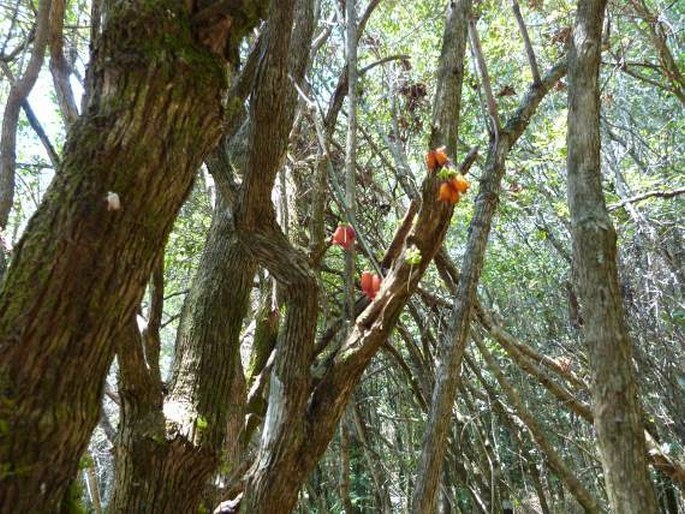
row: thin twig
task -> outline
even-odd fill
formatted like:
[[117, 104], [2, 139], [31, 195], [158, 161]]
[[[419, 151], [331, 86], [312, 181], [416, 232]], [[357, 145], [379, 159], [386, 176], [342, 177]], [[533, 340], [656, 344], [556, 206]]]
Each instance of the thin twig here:
[[645, 192], [623, 200], [614, 204], [608, 206], [608, 211], [613, 211], [628, 204], [634, 203], [655, 197], [665, 199], [685, 194], [685, 187], [681, 187], [673, 190], [662, 191], [656, 190]]
[[532, 75], [534, 84], [540, 84], [541, 80], [535, 54], [533, 49], [525, 23], [517, 0], [511, 0], [512, 8], [522, 36]]
[[483, 89], [485, 94], [487, 110], [491, 121], [493, 125], [492, 131], [497, 139], [500, 129], [500, 121], [496, 102], [493, 94], [490, 80], [477, 31], [475, 24], [475, 19], [470, 19], [468, 25], [470, 38], [474, 54], [481, 77]]

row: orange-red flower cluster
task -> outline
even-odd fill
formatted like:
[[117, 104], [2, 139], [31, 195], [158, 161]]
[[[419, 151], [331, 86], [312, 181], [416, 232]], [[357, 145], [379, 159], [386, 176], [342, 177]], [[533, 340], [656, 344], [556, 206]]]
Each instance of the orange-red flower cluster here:
[[369, 299], [373, 300], [380, 289], [381, 283], [381, 279], [379, 276], [368, 271], [363, 271], [361, 277], [361, 287], [363, 294], [367, 296]]
[[468, 182], [461, 174], [457, 174], [446, 181], [440, 184], [438, 199], [453, 204], [458, 202], [461, 194], [465, 193], [468, 189], [470, 184]]
[[425, 158], [427, 166], [430, 172], [432, 172], [439, 168], [445, 166], [449, 160], [445, 150], [446, 150], [446, 146], [442, 146], [434, 150], [429, 150], [426, 154]]
[[336, 229], [334, 233], [331, 238], [332, 244], [341, 246], [343, 249], [347, 250], [352, 247], [356, 238], [356, 233], [354, 229], [350, 226], [345, 224], [340, 224]]

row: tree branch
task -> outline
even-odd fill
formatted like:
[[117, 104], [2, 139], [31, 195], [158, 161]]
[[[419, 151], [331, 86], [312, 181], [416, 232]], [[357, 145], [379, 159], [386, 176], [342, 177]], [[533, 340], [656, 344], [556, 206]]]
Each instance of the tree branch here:
[[469, 20], [468, 29], [471, 43], [471, 47], [473, 51], [481, 78], [486, 100], [486, 104], [491, 123], [491, 133], [497, 138], [500, 130], [500, 121], [496, 102], [493, 94], [490, 80], [477, 31], [474, 18]]
[[509, 383], [492, 355], [486, 348], [480, 336], [474, 335], [474, 341], [491, 372], [495, 375], [496, 379], [505, 395], [527, 427], [533, 438], [544, 453], [550, 466], [564, 481], [575, 498], [584, 508], [587, 513], [599, 514], [604, 512], [594, 497], [565, 464], [562, 459], [544, 435], [544, 431], [537, 421], [535, 417], [526, 407], [518, 392]]
[[19, 113], [23, 102], [27, 97], [35, 83], [43, 63], [45, 50], [48, 39], [48, 29], [51, 0], [41, 0], [36, 18], [36, 26], [33, 50], [24, 74], [13, 83], [10, 90], [5, 108], [0, 139], [0, 229], [5, 229], [14, 200], [16, 161], [16, 135]]
[[537, 65], [536, 58], [522, 14], [517, 0], [511, 0], [512, 8], [523, 39], [525, 48], [533, 79], [533, 83], [536, 85], [540, 83], [541, 79]]
[[642, 193], [610, 205], [606, 208], [610, 211], [614, 211], [626, 205], [642, 201], [651, 198], [661, 198], [665, 199], [674, 197], [685, 194], [685, 187], [681, 187], [676, 189], [663, 191], [661, 190], [655, 190]]
[[71, 71], [69, 64], [65, 58], [63, 49], [64, 41], [63, 29], [65, 10], [66, 5], [64, 0], [52, 0], [52, 10], [50, 22], [50, 33], [49, 37], [50, 51], [50, 69], [61, 113], [66, 127], [69, 128], [76, 120], [79, 114], [72, 88], [69, 82], [69, 78]]

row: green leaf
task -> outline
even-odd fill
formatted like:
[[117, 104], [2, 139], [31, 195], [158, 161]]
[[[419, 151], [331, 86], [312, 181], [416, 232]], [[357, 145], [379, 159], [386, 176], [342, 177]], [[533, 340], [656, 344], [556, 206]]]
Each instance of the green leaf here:
[[421, 263], [422, 259], [422, 255], [420, 249], [413, 245], [407, 249], [405, 256], [405, 262], [410, 265], [417, 265]]

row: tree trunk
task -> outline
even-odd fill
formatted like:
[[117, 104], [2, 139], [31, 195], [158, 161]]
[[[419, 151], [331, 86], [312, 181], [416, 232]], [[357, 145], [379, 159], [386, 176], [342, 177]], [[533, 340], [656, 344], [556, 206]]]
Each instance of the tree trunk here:
[[[135, 480], [119, 480], [110, 511], [120, 513], [196, 512], [212, 476], [217, 470], [228, 443], [234, 451], [241, 445], [240, 439], [226, 440], [230, 426], [243, 425], [245, 403], [244, 378], [240, 360], [240, 336], [260, 255], [270, 243], [265, 240], [283, 237], [269, 221], [271, 203], [270, 192], [283, 155], [294, 112], [293, 96], [288, 71], [296, 78], [304, 74], [313, 26], [313, 0], [294, 1], [273, 3], [260, 54], [247, 131], [247, 160], [245, 164], [243, 186], [239, 192], [231, 191], [231, 170], [221, 158], [222, 148], [213, 157], [210, 167], [219, 188], [219, 197], [203, 254], [184, 306], [177, 336], [174, 366], [169, 396], [154, 411], [166, 423], [166, 430], [159, 433], [140, 432], [125, 442], [121, 453], [134, 456]], [[134, 425], [146, 422], [150, 417], [138, 411], [128, 421]], [[289, 57], [291, 32], [295, 41], [304, 46], [305, 51], [293, 50], [295, 57]], [[244, 100], [239, 93], [233, 101], [241, 105]], [[271, 232], [267, 238], [261, 229], [265, 224]], [[240, 390], [238, 399], [230, 396]], [[144, 449], [148, 447], [146, 456], [138, 448]], [[235, 138], [244, 137], [241, 131]]]
[[581, 307], [584, 321], [584, 332], [590, 355], [594, 419], [609, 498], [613, 510], [623, 514], [656, 512], [655, 494], [647, 471], [646, 448], [631, 357], [632, 349], [624, 319], [616, 265], [616, 235], [605, 205], [601, 183], [599, 118], [600, 114], [598, 77], [601, 49], [601, 34], [606, 0], [581, 0], [578, 9], [569, 63], [569, 106], [567, 144], [568, 148], [568, 196]]
[[[216, 460], [210, 453], [195, 449], [181, 436], [167, 442], [162, 406], [161, 382], [154, 379], [148, 371], [141, 336], [134, 318], [121, 336], [118, 356], [120, 371], [119, 393], [121, 401], [121, 418], [116, 451], [116, 482], [113, 497], [108, 508], [108, 512], [164, 513], [197, 512], [197, 500], [205, 483], [202, 479], [212, 470]], [[193, 470], [192, 475], [188, 471], [189, 467]]]
[[[197, 41], [191, 27], [191, 16], [182, 3], [164, 0], [152, 4], [138, 1], [112, 4], [92, 62], [90, 100], [83, 117], [74, 124], [65, 146], [63, 164], [43, 202], [18, 245], [0, 299], [0, 426], [3, 432], [0, 447], [0, 512], [54, 512], [98, 421], [104, 379], [113, 356], [116, 339], [135, 312], [154, 263], [201, 162], [220, 136], [223, 117], [222, 94], [226, 86], [225, 64]], [[238, 39], [244, 27], [236, 22], [224, 36]]]
[[[430, 174], [424, 182], [421, 209], [413, 225], [414, 214], [405, 219], [406, 229], [400, 228], [386, 258], [391, 266], [380, 292], [373, 303], [357, 318], [350, 334], [340, 350], [322, 365], [322, 378], [309, 387], [309, 366], [305, 353], [309, 350], [303, 332], [292, 331], [280, 339], [277, 351], [288, 351], [277, 360], [281, 367], [272, 376], [271, 393], [259, 459], [247, 483], [243, 505], [248, 512], [273, 513], [290, 512], [296, 503], [298, 490], [332, 438], [346, 404], [365, 367], [388, 337], [409, 297], [442, 243], [452, 212], [452, 207], [436, 200], [439, 178]], [[434, 118], [433, 141], [436, 146], [441, 138], [449, 142], [448, 148], [456, 149], [456, 130], [454, 125], [458, 115], [458, 89], [454, 83], [462, 74], [455, 73], [460, 55], [453, 53], [453, 39], [445, 38], [450, 49], [443, 50], [440, 82], [439, 91]], [[406, 250], [414, 245], [421, 251], [421, 263], [412, 267], [406, 261]], [[449, 30], [453, 30], [458, 16], [450, 16]], [[461, 40], [465, 46], [465, 34]], [[288, 312], [294, 309], [288, 305]]]

